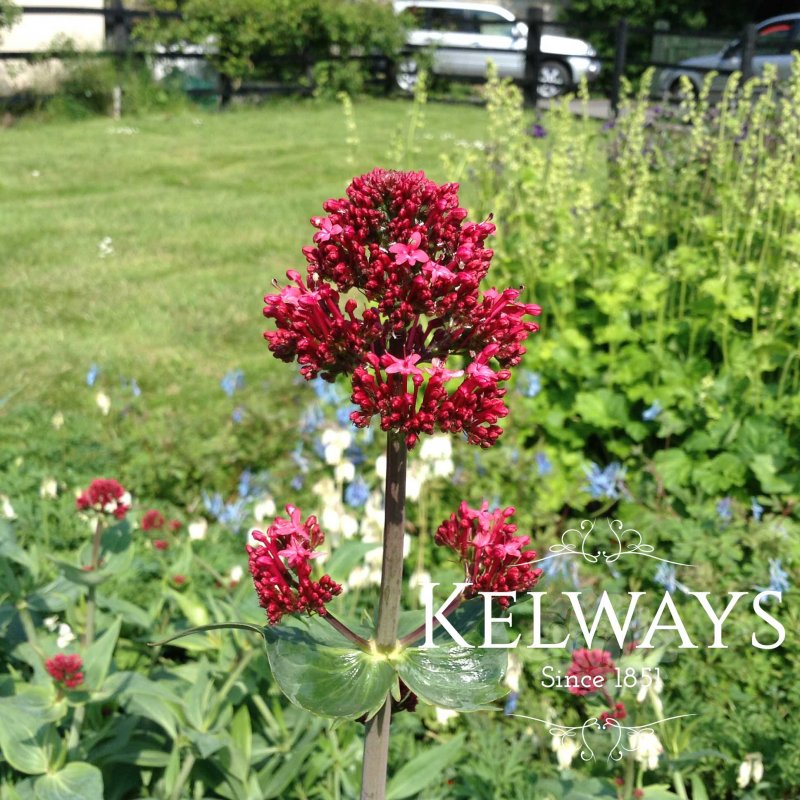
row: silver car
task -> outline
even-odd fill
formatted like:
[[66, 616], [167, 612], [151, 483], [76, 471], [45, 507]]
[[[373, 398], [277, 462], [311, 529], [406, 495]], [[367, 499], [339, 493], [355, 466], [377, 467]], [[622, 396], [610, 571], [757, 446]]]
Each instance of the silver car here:
[[[408, 46], [433, 49], [432, 71], [438, 75], [468, 78], [486, 77], [488, 61], [494, 62], [500, 76], [521, 80], [525, 71], [525, 54], [528, 30], [525, 23], [517, 20], [513, 13], [498, 5], [473, 2], [444, 2], [440, 0], [403, 0], [393, 3], [396, 13], [411, 16], [411, 26], [407, 39]], [[592, 46], [581, 40], [558, 35], [542, 34], [540, 42], [539, 83], [538, 94], [544, 98], [554, 97], [574, 86], [584, 77], [591, 81], [600, 73], [600, 63]], [[402, 90], [411, 91], [416, 81], [417, 67], [415, 60], [410, 56], [398, 66], [397, 81]]]
[[[742, 40], [734, 40], [717, 53], [688, 59], [680, 62], [678, 67], [664, 70], [660, 75], [659, 84], [660, 91], [678, 100], [682, 93], [681, 76], [687, 77], [694, 92], [700, 91], [708, 71], [719, 71], [718, 75], [714, 78], [711, 89], [716, 94], [723, 90], [731, 72], [742, 70]], [[779, 79], [789, 78], [792, 61], [792, 52], [800, 49], [800, 14], [789, 14], [771, 18], [757, 25], [753, 63], [754, 75], [762, 74], [765, 64], [775, 64]]]

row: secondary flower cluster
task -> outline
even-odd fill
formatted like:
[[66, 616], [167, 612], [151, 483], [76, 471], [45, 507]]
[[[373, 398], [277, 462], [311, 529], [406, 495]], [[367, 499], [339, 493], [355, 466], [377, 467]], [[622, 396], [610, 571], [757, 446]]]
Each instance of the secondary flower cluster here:
[[[480, 592], [501, 592], [516, 591], [523, 592], [535, 586], [542, 573], [541, 569], [533, 567], [531, 563], [537, 556], [534, 550], [521, 550], [531, 541], [528, 536], [516, 535], [517, 526], [508, 521], [516, 511], [512, 507], [490, 511], [485, 501], [479, 509], [472, 509], [462, 502], [457, 513], [441, 524], [434, 539], [438, 545], [446, 546], [457, 553], [465, 569], [465, 575], [471, 584], [465, 593], [468, 598]], [[498, 598], [498, 603], [504, 608], [510, 604], [507, 598]]]
[[76, 501], [77, 510], [92, 510], [97, 512], [111, 515], [120, 520], [124, 518], [131, 507], [131, 500], [130, 495], [115, 479], [103, 479], [99, 478], [92, 481], [89, 487], [79, 495]]
[[[265, 297], [264, 315], [275, 322], [275, 329], [264, 333], [272, 354], [287, 362], [297, 361], [306, 380], [320, 375], [331, 382], [341, 373], [352, 377], [352, 401], [359, 407], [350, 418], [362, 428], [377, 414], [384, 430], [403, 431], [411, 448], [421, 433], [430, 433], [437, 427], [444, 432], [465, 433], [470, 442], [488, 448], [502, 432], [496, 422], [507, 414], [502, 384], [525, 352], [523, 342], [539, 325], [526, 318], [540, 314], [539, 306], [518, 302], [518, 289], [479, 291], [479, 284], [488, 272], [493, 252], [483, 245], [496, 228], [491, 222], [469, 223], [458, 201], [458, 184], [437, 185], [421, 173], [375, 170], [352, 181], [345, 198], [325, 202], [326, 217], [313, 217], [315, 246], [303, 248], [308, 263], [307, 278], [294, 271], [287, 272], [291, 284]], [[354, 289], [363, 295], [361, 304], [351, 296]]]
[[326, 614], [325, 604], [342, 591], [342, 587], [325, 574], [316, 582], [311, 580], [311, 560], [323, 555], [313, 551], [323, 543], [324, 537], [315, 517], [311, 516], [303, 522], [300, 509], [288, 504], [286, 508], [289, 519], [277, 517], [265, 533], [256, 530], [250, 535], [258, 544], [248, 545], [249, 567], [261, 605], [266, 611], [270, 624], [277, 624], [284, 614], [300, 612]]
[[84, 679], [82, 658], [78, 655], [60, 653], [45, 661], [45, 669], [62, 688], [73, 689], [77, 688], [82, 684]]
[[569, 686], [569, 692], [579, 696], [593, 693], [604, 686], [607, 675], [614, 673], [615, 666], [610, 653], [604, 650], [596, 650], [578, 649], [572, 653], [572, 662], [566, 673], [568, 677], [574, 677], [580, 679]]

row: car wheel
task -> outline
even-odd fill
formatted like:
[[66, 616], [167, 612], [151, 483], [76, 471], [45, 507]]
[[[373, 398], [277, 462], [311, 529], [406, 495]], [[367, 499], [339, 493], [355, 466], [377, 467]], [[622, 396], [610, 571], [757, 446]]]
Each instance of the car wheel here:
[[549, 99], [557, 97], [565, 92], [571, 83], [571, 76], [566, 66], [560, 62], [554, 61], [544, 61], [539, 67], [537, 93], [539, 98], [545, 99]]
[[677, 77], [670, 85], [668, 89], [668, 100], [673, 103], [679, 104], [685, 101], [691, 101], [695, 99], [697, 95], [697, 89], [694, 84], [690, 80], [690, 85], [687, 89], [681, 79]]
[[405, 93], [413, 93], [417, 83], [418, 77], [418, 68], [416, 62], [412, 59], [407, 59], [397, 64], [395, 76], [395, 81], [398, 88]]

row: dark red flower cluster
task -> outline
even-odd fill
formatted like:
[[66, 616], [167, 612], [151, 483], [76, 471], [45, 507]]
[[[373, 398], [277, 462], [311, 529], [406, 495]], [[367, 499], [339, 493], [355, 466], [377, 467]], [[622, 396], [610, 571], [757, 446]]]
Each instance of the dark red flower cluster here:
[[143, 531], [158, 530], [164, 527], [165, 523], [165, 518], [160, 512], [154, 509], [149, 509], [143, 516], [141, 522], [141, 528]]
[[84, 679], [82, 658], [78, 655], [60, 653], [45, 661], [45, 669], [62, 688], [73, 689], [78, 687], [82, 684]]
[[575, 677], [580, 680], [570, 683], [569, 692], [576, 695], [586, 695], [596, 692], [604, 686], [606, 676], [613, 673], [615, 669], [615, 665], [609, 652], [604, 650], [596, 650], [578, 649], [572, 653], [572, 662], [566, 673], [567, 677]]
[[167, 550], [169, 547], [169, 543], [167, 540], [157, 539], [153, 541], [153, 546], [156, 550], [163, 551]]
[[[356, 425], [367, 426], [373, 415], [380, 415], [382, 429], [405, 432], [409, 447], [415, 444], [419, 434], [434, 431], [465, 432], [469, 441], [488, 448], [502, 432], [496, 421], [508, 414], [503, 399], [506, 390], [497, 385], [510, 377], [509, 367], [517, 365], [525, 351], [523, 342], [539, 325], [526, 318], [540, 314], [539, 306], [517, 302], [520, 292], [515, 289], [479, 291], [479, 285], [488, 272], [493, 252], [483, 245], [496, 228], [491, 222], [466, 223], [466, 210], [458, 206], [458, 184], [437, 185], [421, 173], [377, 170], [353, 180], [344, 198], [324, 203], [328, 216], [313, 218], [315, 246], [303, 248], [308, 264], [306, 281], [295, 270], [287, 273], [292, 284], [265, 298], [264, 316], [275, 321], [275, 329], [264, 333], [272, 354], [286, 362], [297, 361], [306, 380], [320, 375], [331, 382], [339, 374], [352, 375], [354, 403], [360, 407], [350, 416]], [[343, 295], [354, 290], [364, 295], [361, 304], [350, 295], [342, 305]]]
[[599, 716], [599, 721], [604, 728], [612, 727], [614, 723], [624, 719], [627, 717], [627, 710], [623, 702], [616, 702], [612, 710], [602, 712]]
[[[457, 512], [439, 526], [435, 538], [436, 543], [450, 548], [457, 553], [464, 567], [466, 579], [471, 583], [464, 595], [471, 598], [481, 592], [524, 592], [535, 586], [542, 573], [541, 569], [533, 567], [531, 563], [537, 556], [534, 550], [521, 550], [531, 541], [528, 536], [516, 535], [517, 526], [508, 521], [516, 511], [512, 507], [490, 511], [485, 501], [479, 510], [471, 509], [463, 501]], [[498, 603], [504, 608], [510, 604], [507, 598], [498, 598]]]
[[98, 512], [112, 515], [118, 519], [123, 519], [130, 509], [130, 496], [122, 486], [114, 479], [95, 479], [85, 491], [80, 494], [76, 501], [77, 510], [93, 510]]
[[311, 560], [322, 555], [313, 551], [324, 542], [324, 535], [313, 515], [303, 522], [300, 509], [288, 504], [286, 508], [289, 519], [277, 517], [266, 533], [255, 531], [251, 535], [260, 545], [248, 545], [249, 567], [261, 605], [266, 611], [270, 624], [277, 624], [284, 614], [301, 612], [326, 614], [325, 604], [342, 591], [342, 587], [325, 574], [316, 582], [311, 580]]

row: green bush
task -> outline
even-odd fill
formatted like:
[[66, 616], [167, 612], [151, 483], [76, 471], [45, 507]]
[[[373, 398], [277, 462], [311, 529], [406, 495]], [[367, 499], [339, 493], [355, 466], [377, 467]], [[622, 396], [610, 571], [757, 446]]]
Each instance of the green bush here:
[[174, 44], [189, 43], [208, 46], [210, 60], [224, 77], [236, 85], [250, 77], [276, 79], [286, 82], [309, 79], [311, 66], [317, 62], [326, 62], [317, 68], [315, 78], [320, 76], [333, 95], [340, 90], [360, 89], [369, 70], [369, 61], [347, 63], [346, 59], [372, 53], [392, 53], [403, 44], [403, 27], [390, 6], [373, 0], [240, 0], [223, 4], [208, 0], [190, 0], [182, 4], [173, 0], [162, 0], [158, 8], [181, 11], [181, 21], [148, 21], [138, 26], [137, 33], [141, 40], [154, 44]]

